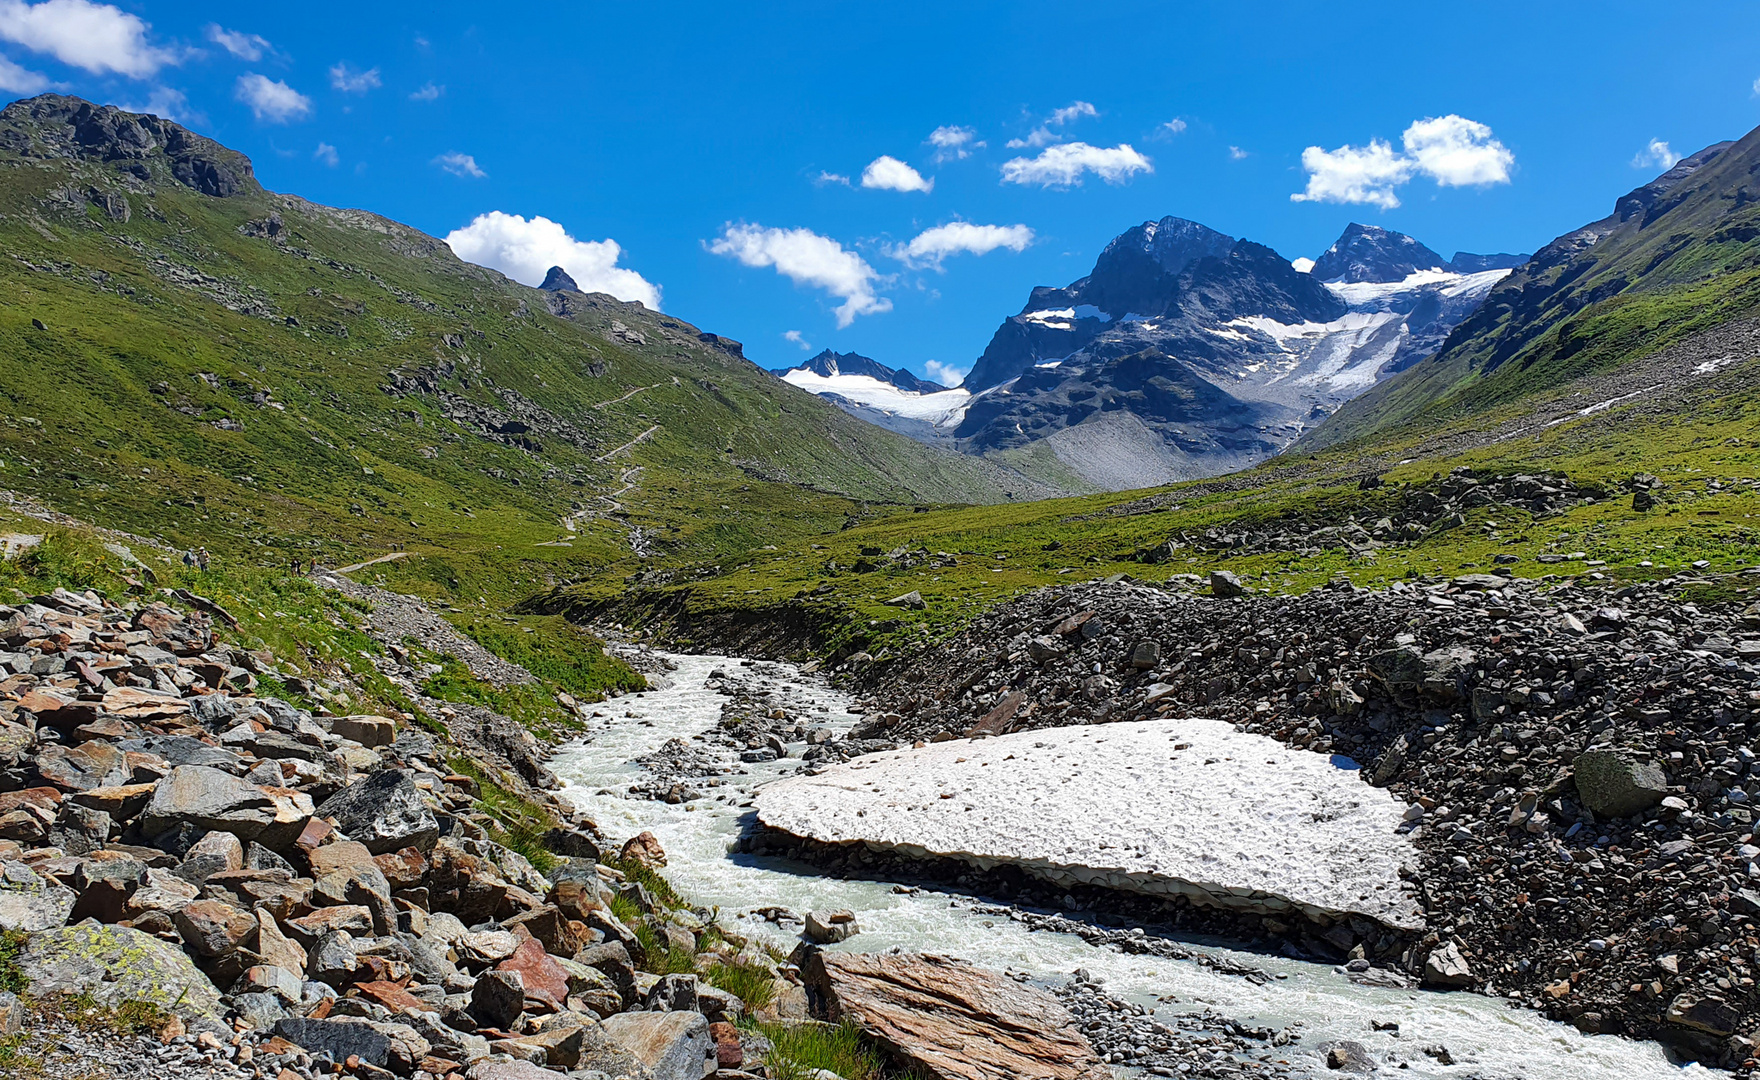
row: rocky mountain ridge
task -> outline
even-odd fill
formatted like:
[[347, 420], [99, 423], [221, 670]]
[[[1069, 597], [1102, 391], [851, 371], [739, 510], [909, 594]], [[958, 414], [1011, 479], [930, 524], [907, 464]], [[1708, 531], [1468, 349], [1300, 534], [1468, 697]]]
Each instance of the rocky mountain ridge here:
[[[1063, 288], [1036, 287], [1022, 311], [1002, 324], [960, 388], [932, 399], [839, 401], [853, 414], [929, 442], [1075, 479], [1074, 483], [1107, 489], [1139, 487], [1237, 470], [1273, 456], [1356, 394], [1429, 354], [1520, 256], [1458, 254], [1458, 266], [1404, 235], [1354, 223], [1307, 273], [1271, 249], [1175, 216], [1134, 226], [1108, 243], [1089, 275]], [[835, 388], [801, 378], [803, 388], [834, 395]]]

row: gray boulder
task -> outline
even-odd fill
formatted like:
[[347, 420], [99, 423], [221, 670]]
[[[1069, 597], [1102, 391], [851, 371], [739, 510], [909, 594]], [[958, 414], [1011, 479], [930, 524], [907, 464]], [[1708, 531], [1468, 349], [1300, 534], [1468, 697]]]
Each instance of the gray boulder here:
[[1454, 942], [1447, 942], [1432, 951], [1426, 961], [1424, 971], [1424, 982], [1428, 985], [1443, 987], [1465, 987], [1474, 985], [1477, 980], [1468, 962]]
[[182, 950], [147, 933], [124, 927], [84, 923], [31, 935], [19, 953], [17, 964], [34, 996], [89, 993], [99, 1005], [113, 1009], [129, 1001], [144, 1001], [181, 1016], [223, 1020], [224, 1012], [219, 991]]
[[640, 1061], [651, 1073], [655, 1080], [702, 1080], [717, 1069], [716, 1047], [705, 1018], [696, 1012], [633, 1012], [614, 1015], [603, 1020], [602, 1029], [613, 1045]]
[[1598, 816], [1605, 818], [1625, 818], [1657, 806], [1667, 794], [1667, 778], [1660, 768], [1652, 764], [1641, 763], [1629, 754], [1614, 750], [1590, 750], [1576, 758], [1573, 766], [1576, 788], [1583, 804]]
[[275, 1034], [302, 1047], [317, 1057], [322, 1057], [341, 1065], [352, 1055], [363, 1061], [383, 1069], [391, 1057], [391, 1040], [389, 1036], [364, 1023], [337, 1020], [290, 1017], [278, 1021], [273, 1028]]
[[0, 862], [0, 930], [36, 933], [64, 926], [75, 905], [77, 897], [73, 891], [39, 875], [21, 862]]
[[1229, 598], [1241, 596], [1246, 590], [1238, 576], [1232, 572], [1224, 570], [1211, 570], [1209, 576], [1209, 583], [1214, 596], [1220, 598]]
[[407, 773], [400, 770], [386, 770], [344, 788], [317, 808], [317, 816], [334, 819], [338, 828], [349, 837], [364, 844], [376, 856], [411, 846], [424, 851], [432, 849], [439, 836], [438, 821]]
[[142, 831], [150, 837], [185, 827], [231, 833], [242, 840], [255, 840], [273, 849], [289, 847], [313, 814], [310, 796], [283, 788], [263, 788], [211, 766], [182, 765], [160, 780], [142, 817]]

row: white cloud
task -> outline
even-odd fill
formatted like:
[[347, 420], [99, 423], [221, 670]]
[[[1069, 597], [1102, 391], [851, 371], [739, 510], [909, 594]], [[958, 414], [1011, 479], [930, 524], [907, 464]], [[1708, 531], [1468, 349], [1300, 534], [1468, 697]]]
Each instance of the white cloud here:
[[339, 156], [336, 146], [320, 141], [313, 155], [314, 159], [319, 161], [334, 169], [339, 163]]
[[1228, 149], [1231, 160], [1239, 161], [1251, 156], [1250, 152], [1236, 145], [1230, 145]]
[[473, 155], [453, 151], [440, 155], [431, 162], [450, 174], [464, 178], [475, 179], [486, 178], [487, 174], [476, 162]]
[[788, 229], [768, 228], [754, 224], [726, 224], [721, 236], [707, 246], [712, 253], [734, 258], [749, 267], [772, 267], [796, 283], [818, 287], [846, 301], [835, 310], [839, 328], [848, 327], [856, 316], [891, 311], [892, 301], [875, 294], [881, 277], [865, 260], [836, 241], [803, 228]]
[[932, 192], [934, 179], [926, 179], [911, 166], [904, 162], [883, 154], [867, 165], [861, 176], [861, 187], [902, 192]]
[[1752, 92], [1754, 96], [1760, 96], [1760, 78], [1756, 78], [1752, 86]]
[[430, 81], [417, 90], [409, 94], [409, 100], [427, 102], [437, 100], [445, 93], [445, 86]]
[[551, 266], [561, 266], [576, 282], [582, 291], [607, 293], [624, 301], [637, 301], [656, 311], [660, 310], [661, 289], [631, 269], [617, 266], [623, 250], [614, 240], [580, 241], [571, 236], [560, 224], [538, 215], [530, 219], [493, 210], [474, 219], [469, 225], [448, 234], [445, 241], [461, 259], [501, 271], [517, 281], [533, 286], [540, 284]]
[[1652, 138], [1644, 149], [1634, 156], [1631, 163], [1634, 168], [1656, 167], [1666, 171], [1671, 169], [1683, 156], [1673, 152], [1666, 141]]
[[365, 93], [381, 86], [380, 69], [376, 67], [363, 71], [353, 71], [346, 62], [339, 62], [329, 69], [332, 88], [348, 93]]
[[797, 330], [788, 330], [783, 333], [783, 338], [788, 341], [798, 346], [804, 351], [811, 351], [812, 347], [810, 343], [806, 341], [801, 331]]
[[143, 104], [119, 103], [118, 107], [129, 112], [144, 113], [183, 123], [206, 124], [206, 115], [189, 108], [187, 97], [183, 92], [168, 87], [158, 86], [150, 89], [147, 101]]
[[217, 24], [210, 24], [205, 31], [208, 40], [220, 46], [236, 58], [252, 62], [258, 61], [267, 53], [274, 52], [271, 44], [260, 35], [226, 29]]
[[1313, 145], [1304, 150], [1301, 163], [1309, 175], [1305, 192], [1292, 194], [1291, 200], [1367, 204], [1389, 209], [1401, 205], [1395, 190], [1419, 174], [1430, 177], [1441, 187], [1476, 186], [1509, 183], [1515, 155], [1494, 137], [1489, 126], [1453, 114], [1414, 121], [1402, 134], [1403, 152], [1396, 152], [1390, 143], [1373, 138], [1364, 148], [1347, 145], [1331, 151]]
[[822, 170], [814, 181], [815, 185], [822, 186], [833, 184], [845, 186], [851, 186], [850, 178], [845, 175]]
[[64, 63], [94, 73], [114, 73], [135, 78], [149, 78], [163, 66], [178, 62], [171, 51], [149, 44], [147, 37], [150, 26], [145, 21], [112, 5], [92, 3], [88, 0], [47, 0], [33, 5], [20, 0], [0, 0], [0, 38], [52, 56]]
[[1292, 268], [1298, 272], [1306, 274], [1310, 272], [1315, 264], [1315, 260], [1307, 257], [1301, 257], [1291, 261]]
[[931, 381], [939, 383], [944, 386], [952, 387], [957, 386], [964, 381], [969, 369], [958, 368], [935, 360], [927, 360], [924, 365], [925, 377]]
[[1419, 172], [1429, 176], [1441, 186], [1484, 186], [1509, 182], [1515, 155], [1494, 137], [1490, 126], [1454, 114], [1416, 121], [1403, 132], [1404, 148]]
[[1184, 119], [1176, 117], [1160, 126], [1160, 130], [1165, 132], [1169, 135], [1177, 135], [1186, 131], [1188, 127], [1187, 123]]
[[1067, 187], [1080, 184], [1083, 172], [1092, 172], [1108, 183], [1120, 183], [1136, 172], [1153, 172], [1150, 160], [1126, 143], [1113, 148], [1095, 147], [1081, 142], [1050, 146], [1034, 158], [1020, 157], [1006, 162], [1001, 169], [1003, 183], [1038, 184], [1044, 187]]
[[1061, 126], [1076, 119], [1084, 117], [1097, 117], [1099, 113], [1093, 104], [1077, 100], [1069, 106], [1055, 110], [1047, 119], [1047, 123], [1054, 126]]
[[29, 70], [0, 55], [0, 92], [27, 95], [37, 94], [49, 88], [51, 83], [47, 76], [41, 73]]
[[1093, 104], [1083, 101], [1076, 101], [1070, 105], [1056, 110], [1023, 139], [1011, 139], [1006, 145], [1010, 148], [1039, 148], [1062, 140], [1062, 135], [1052, 131], [1052, 127], [1061, 127], [1074, 120], [1084, 117], [1098, 117], [1098, 111]]
[[1388, 210], [1401, 204], [1393, 189], [1408, 181], [1412, 174], [1413, 162], [1395, 152], [1390, 143], [1372, 139], [1367, 147], [1344, 146], [1330, 152], [1312, 145], [1302, 152], [1302, 165], [1309, 175], [1305, 192], [1291, 194], [1291, 201], [1308, 201], [1371, 204]]
[[952, 125], [947, 125], [936, 128], [925, 141], [937, 148], [934, 157], [936, 162], [965, 159], [976, 149], [986, 147], [986, 142], [976, 140], [977, 133], [974, 128]]
[[303, 118], [310, 114], [312, 108], [310, 99], [291, 88], [286, 82], [273, 80], [256, 73], [248, 73], [237, 80], [235, 97], [250, 107], [256, 119], [277, 123], [286, 123]]
[[924, 230], [907, 244], [893, 246], [886, 253], [912, 267], [932, 266], [939, 269], [946, 256], [962, 253], [982, 255], [1000, 248], [1007, 248], [1018, 253], [1030, 244], [1034, 237], [1033, 230], [1025, 225], [1002, 226], [973, 224], [956, 221]]

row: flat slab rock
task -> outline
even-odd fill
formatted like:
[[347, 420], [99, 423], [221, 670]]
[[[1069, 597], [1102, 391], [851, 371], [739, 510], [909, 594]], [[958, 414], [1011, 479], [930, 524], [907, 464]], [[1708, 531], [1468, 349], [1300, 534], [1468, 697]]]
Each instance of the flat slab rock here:
[[1265, 913], [1298, 909], [1309, 915], [1359, 914], [1400, 930], [1421, 928], [1423, 917], [1399, 877], [1402, 865], [1416, 865], [1415, 849], [1398, 831], [1406, 805], [1318, 755], [1208, 719], [1177, 719], [1038, 731], [865, 756], [814, 775], [788, 777], [760, 789], [755, 810], [764, 826], [830, 844], [856, 842], [909, 855], [953, 857], [985, 869], [1012, 864], [1059, 883], [1078, 882], [1143, 893], [1191, 896], [1195, 901]]
[[836, 954], [820, 952], [808, 957], [802, 969], [803, 980], [822, 995], [832, 1019], [848, 1019], [918, 1074], [938, 1080], [1113, 1080], [1113, 1072], [1102, 1063], [1070, 1014], [1051, 995], [955, 958], [929, 954]]

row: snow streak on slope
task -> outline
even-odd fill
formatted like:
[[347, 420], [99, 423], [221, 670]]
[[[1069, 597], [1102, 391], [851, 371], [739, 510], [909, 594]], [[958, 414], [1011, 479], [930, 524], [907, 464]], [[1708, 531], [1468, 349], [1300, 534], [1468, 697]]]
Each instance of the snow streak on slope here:
[[802, 369], [793, 369], [781, 377], [787, 382], [816, 395], [835, 395], [855, 403], [906, 418], [926, 421], [937, 427], [957, 425], [972, 395], [964, 389], [950, 389], [940, 392], [924, 394], [907, 391], [869, 376], [851, 375], [822, 376]]

